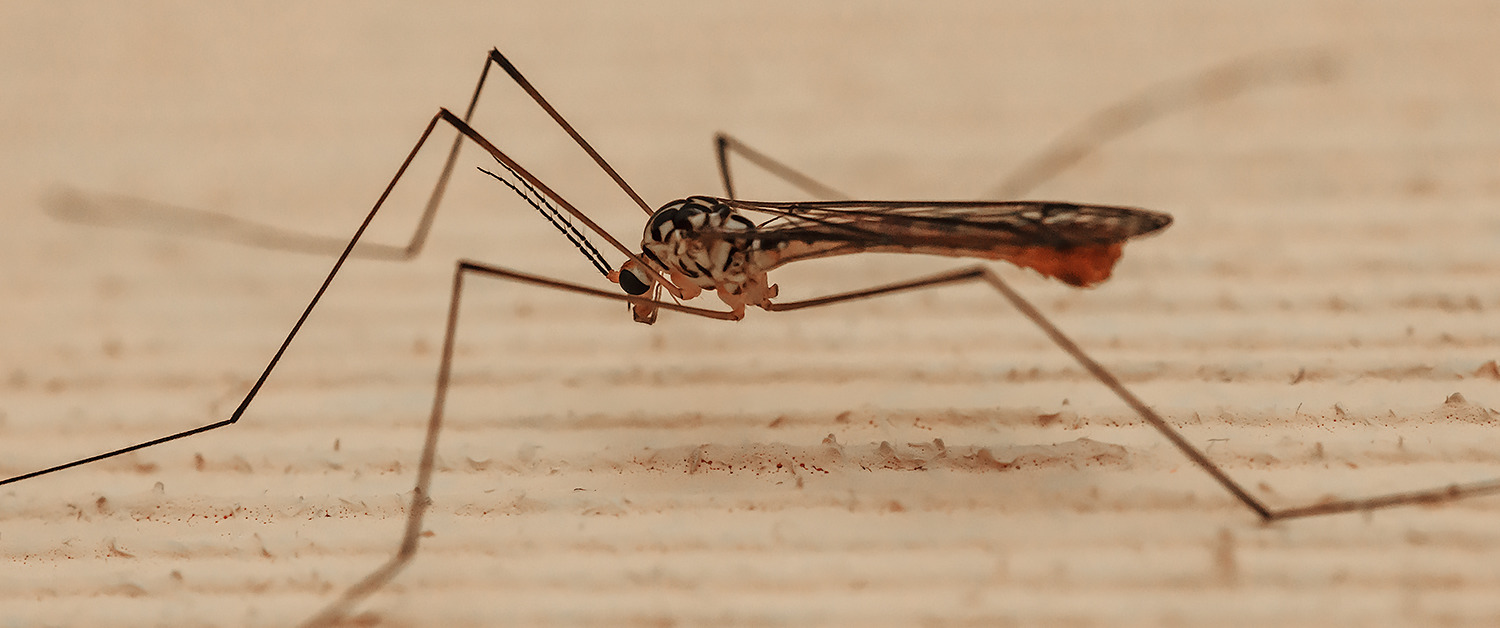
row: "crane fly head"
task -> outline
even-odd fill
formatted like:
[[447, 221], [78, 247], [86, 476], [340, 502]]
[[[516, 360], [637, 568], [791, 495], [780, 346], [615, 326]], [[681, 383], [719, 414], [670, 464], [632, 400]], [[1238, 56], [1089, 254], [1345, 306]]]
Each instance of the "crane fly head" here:
[[656, 285], [655, 280], [638, 264], [633, 259], [624, 263], [617, 275], [616, 281], [626, 293], [635, 296], [644, 295]]
[[[608, 275], [609, 279], [619, 284], [624, 292], [633, 296], [646, 296], [649, 292], [649, 298], [655, 300], [659, 295], [661, 286], [652, 275], [634, 260], [628, 260], [616, 271]], [[628, 304], [634, 321], [645, 324], [653, 324], [657, 317], [658, 308], [652, 303], [641, 303], [633, 302]]]

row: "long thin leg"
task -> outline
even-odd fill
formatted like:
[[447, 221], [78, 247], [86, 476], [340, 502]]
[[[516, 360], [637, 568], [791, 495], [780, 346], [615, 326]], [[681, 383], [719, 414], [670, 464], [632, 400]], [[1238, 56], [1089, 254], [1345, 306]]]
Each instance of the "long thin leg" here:
[[[344, 248], [314, 295], [258, 378], [229, 418], [223, 420], [81, 459], [0, 480], [0, 486], [117, 456], [234, 424], [239, 420], [268, 378], [360, 240], [366, 230], [439, 122], [444, 122], [459, 130], [461, 138], [467, 137], [574, 216], [595, 231], [637, 263], [644, 265], [636, 256], [585, 215], [447, 109], [440, 109], [427, 124], [418, 140]], [[677, 289], [661, 279], [670, 290]]]
[[[269, 249], [316, 253], [336, 253], [342, 250], [345, 240], [296, 232], [214, 212], [167, 205], [130, 197], [85, 194], [73, 189], [59, 189], [43, 200], [44, 210], [54, 218], [70, 222], [173, 232], [228, 241]], [[613, 179], [622, 190], [648, 214], [653, 211], [603, 157], [586, 141], [496, 48], [486, 54], [482, 70], [462, 119], [466, 123], [472, 120], [492, 65], [498, 65]], [[415, 258], [424, 246], [464, 142], [464, 134], [459, 132], [455, 137], [436, 183], [411, 238], [404, 246], [363, 242], [354, 253], [354, 257], [404, 261]]]
[[[1022, 165], [984, 197], [999, 199], [1022, 198], [1046, 182], [1055, 178], [1114, 140], [1177, 112], [1227, 100], [1267, 85], [1306, 81], [1327, 82], [1334, 76], [1336, 65], [1329, 54], [1320, 50], [1291, 50], [1259, 55], [1231, 61], [1184, 79], [1176, 79], [1149, 87], [1141, 93], [1101, 109], [1061, 136], [1041, 151], [1022, 161]], [[836, 200], [852, 198], [751, 147], [726, 132], [715, 134], [715, 152], [722, 183], [728, 198], [737, 198], [732, 179], [728, 154], [733, 153], [816, 198]]]
[[990, 269], [985, 268], [980, 278], [987, 282], [999, 292], [1061, 348], [1155, 428], [1188, 458], [1206, 472], [1225, 489], [1264, 520], [1269, 520], [1274, 517], [1269, 510], [1190, 443], [1174, 428], [1130, 391], [1111, 373], [1093, 359], [1019, 294]]
[[[401, 253], [400, 259], [409, 260], [419, 254], [427, 238], [454, 168], [464, 139], [463, 134], [459, 133], [455, 137], [437, 182], [411, 239]], [[462, 119], [466, 123], [471, 121], [490, 70], [491, 59], [487, 58]]]
[[[1110, 141], [1180, 110], [1229, 99], [1258, 87], [1284, 82], [1310, 81], [1327, 82], [1335, 72], [1334, 59], [1321, 50], [1296, 50], [1260, 55], [1226, 63], [1189, 78], [1156, 85], [1139, 95], [1102, 109], [1040, 153], [1023, 162], [1023, 166], [997, 188], [995, 198], [1020, 197], [1068, 169]], [[771, 311], [785, 311], [982, 278], [991, 284], [1081, 364], [1239, 500], [1267, 521], [1444, 501], [1500, 492], [1500, 479], [1368, 498], [1344, 500], [1272, 511], [1251, 496], [1103, 368], [991, 271], [972, 269], [800, 302], [772, 304]], [[841, 193], [721, 132], [715, 138], [717, 163], [728, 198], [735, 197], [728, 157], [731, 151], [798, 188], [823, 198], [849, 198]]]
[[801, 301], [775, 304], [769, 310], [786, 311], [809, 308], [918, 289], [975, 281], [982, 281], [990, 285], [1097, 379], [1155, 428], [1188, 458], [1206, 472], [1237, 499], [1267, 522], [1345, 512], [1374, 510], [1406, 505], [1435, 503], [1470, 497], [1500, 493], [1500, 479], [1463, 484], [1452, 484], [1432, 489], [1388, 494], [1367, 498], [1330, 501], [1308, 506], [1273, 510], [1261, 503], [1211, 461], [1159, 415], [1131, 392], [1111, 373], [1092, 358], [1034, 307], [990, 269], [980, 266], [888, 285]]
[[[976, 282], [989, 284], [1076, 361], [1172, 443], [1183, 454], [1265, 522], [1341, 512], [1381, 509], [1404, 505], [1438, 502], [1500, 492], [1500, 480], [1448, 486], [1422, 491], [1398, 493], [1362, 499], [1343, 500], [1274, 511], [1253, 496], [1126, 387], [988, 267], [976, 266], [870, 288], [793, 302], [774, 304], [768, 310], [780, 312], [812, 308], [922, 289]], [[471, 274], [509, 280], [610, 300], [639, 304], [722, 320], [733, 320], [733, 314], [605, 291], [499, 267], [463, 260], [456, 264], [435, 393], [405, 527], [397, 553], [347, 591], [303, 626], [329, 626], [344, 618], [352, 608], [394, 578], [416, 556], [423, 522], [430, 502], [430, 486], [451, 372], [453, 351], [465, 276]]]
[[[418, 549], [425, 515], [431, 502], [430, 487], [446, 397], [449, 386], [461, 298], [467, 274], [472, 274], [516, 281], [609, 300], [652, 305], [659, 308], [722, 320], [734, 320], [732, 313], [685, 306], [675, 303], [605, 291], [508, 269], [462, 260], [456, 266], [453, 276], [448, 315], [433, 401], [405, 527], [396, 553], [384, 563], [351, 587], [302, 626], [308, 628], [338, 625], [354, 607], [396, 577], [414, 558]], [[774, 306], [770, 309], [777, 311], [801, 309], [916, 289], [973, 281], [985, 277], [990, 272], [982, 268], [971, 268], [859, 291]]]
[[600, 298], [637, 304], [649, 304], [659, 308], [722, 320], [735, 320], [732, 312], [712, 310], [606, 291], [462, 259], [457, 263], [454, 273], [446, 326], [431, 413], [429, 418], [406, 524], [397, 552], [385, 563], [345, 591], [340, 597], [302, 625], [311, 627], [333, 625], [346, 616], [355, 605], [376, 591], [401, 572], [416, 554], [425, 515], [430, 503], [430, 486], [445, 403], [449, 386], [459, 309], [466, 276], [472, 274], [516, 281]]
[[1272, 519], [1271, 511], [1209, 460], [1163, 419], [1127, 389], [1110, 373], [1084, 352], [1033, 306], [988, 268], [979, 266], [920, 279], [802, 301], [774, 304], [770, 309], [774, 311], [786, 311], [816, 307], [900, 292], [944, 285], [980, 281], [989, 283], [1074, 359], [1161, 433], [1186, 456], [1211, 476], [1230, 493], [1265, 520]]
[[332, 624], [345, 616], [350, 608], [394, 578], [415, 555], [423, 519], [431, 501], [428, 495], [438, 436], [441, 428], [444, 406], [450, 377], [452, 358], [465, 272], [461, 263], [454, 273], [436, 386], [432, 407], [418, 469], [418, 476], [408, 511], [407, 524], [397, 553], [385, 563], [350, 588], [334, 602], [302, 625], [309, 626], [320, 626]]
[[534, 175], [495, 146], [466, 123], [459, 119], [446, 109], [440, 109], [438, 116], [450, 124], [489, 153], [491, 157], [505, 165], [513, 173], [528, 183], [535, 190], [549, 198], [565, 211], [585, 225], [635, 263], [675, 297], [682, 298], [682, 291], [643, 260], [639, 256]]
[[429, 121], [416, 143], [357, 229], [310, 301], [260, 375], [230, 417], [223, 420], [81, 459], [0, 480], [0, 486], [21, 481], [109, 458], [209, 431], [236, 423], [259, 391], [348, 258], [369, 225], [415, 157], [425, 143], [444, 114], [452, 115], [443, 110]]
[[577, 131], [561, 116], [514, 66], [496, 49], [492, 49], [489, 58], [507, 72], [516, 83], [534, 99], [549, 115], [615, 182], [628, 196], [640, 206], [648, 216], [655, 212]]
[[849, 200], [851, 197], [829, 186], [823, 184], [793, 168], [754, 149], [726, 133], [720, 132], [715, 134], [715, 150], [717, 163], [727, 198], [736, 199], [728, 158], [730, 152], [736, 153], [751, 163], [819, 199], [832, 200]]

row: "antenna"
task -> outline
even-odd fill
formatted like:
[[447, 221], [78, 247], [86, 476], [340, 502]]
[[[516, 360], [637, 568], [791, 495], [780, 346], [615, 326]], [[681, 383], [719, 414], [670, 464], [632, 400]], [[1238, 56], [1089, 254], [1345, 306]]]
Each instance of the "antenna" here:
[[519, 187], [506, 178], [481, 167], [476, 168], [504, 184], [535, 209], [566, 237], [594, 266], [602, 274], [607, 276], [614, 270], [584, 234], [577, 230], [567, 216], [554, 207], [546, 197], [539, 192], [507, 165], [497, 160], [495, 161], [521, 183]]

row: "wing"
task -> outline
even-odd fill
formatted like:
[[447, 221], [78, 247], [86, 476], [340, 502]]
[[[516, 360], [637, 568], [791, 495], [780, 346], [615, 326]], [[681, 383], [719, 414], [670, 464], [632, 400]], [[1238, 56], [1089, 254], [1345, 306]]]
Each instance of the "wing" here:
[[755, 248], [780, 253], [768, 268], [804, 259], [862, 252], [892, 252], [1003, 259], [1074, 285], [1089, 286], [1108, 278], [1126, 240], [1159, 231], [1173, 222], [1168, 214], [1136, 208], [1035, 201], [825, 201], [785, 203], [713, 199], [736, 210], [771, 216], [751, 230], [715, 232], [707, 235], [740, 243], [759, 240]]

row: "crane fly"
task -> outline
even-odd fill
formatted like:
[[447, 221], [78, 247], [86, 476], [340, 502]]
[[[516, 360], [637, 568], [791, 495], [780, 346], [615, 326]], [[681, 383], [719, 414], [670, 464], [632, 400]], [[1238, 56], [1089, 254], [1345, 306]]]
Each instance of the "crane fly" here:
[[[687, 300], [712, 289], [739, 319], [749, 304], [771, 310], [779, 289], [766, 278], [769, 270], [797, 261], [866, 252], [905, 253], [1004, 260], [1074, 286], [1090, 287], [1108, 279], [1127, 239], [1159, 231], [1172, 223], [1169, 215], [1140, 209], [1053, 202], [828, 201], [824, 202], [764, 202], [702, 196], [694, 196], [665, 204], [647, 221], [640, 256], [652, 273], [633, 261], [608, 276], [628, 294], [641, 295], [655, 289], [654, 277], [669, 277], [676, 294]], [[650, 304], [633, 308], [636, 321], [650, 324], [656, 317]], [[746, 213], [770, 216], [758, 224], [746, 217]]]
[[[611, 281], [632, 297], [652, 293], [650, 302], [632, 302], [633, 320], [650, 325], [656, 321], [658, 295], [663, 289], [676, 298], [691, 300], [709, 289], [730, 309], [728, 319], [741, 320], [748, 305], [774, 310], [778, 287], [767, 279], [768, 271], [796, 261], [867, 252], [902, 253], [1003, 260], [1077, 287], [1090, 287], [1108, 279], [1128, 239], [1157, 232], [1173, 222], [1168, 214], [1136, 208], [1041, 201], [869, 201], [851, 200], [772, 202], [696, 195], [661, 205], [647, 220], [638, 254], [620, 247], [628, 259], [617, 272], [568, 220], [568, 214], [581, 215], [552, 193], [517, 165], [497, 154], [495, 159], [516, 181], [482, 168], [482, 172], [503, 183], [547, 218]], [[719, 163], [727, 193], [734, 194], [725, 151], [739, 142], [720, 135]], [[589, 146], [583, 146], [632, 198], [647, 206]], [[758, 224], [745, 214], [764, 216]], [[569, 211], [558, 211], [553, 199]], [[789, 170], [774, 162], [773, 170]], [[539, 99], [550, 114], [556, 111]], [[573, 131], [558, 115], [559, 124]]]
[[[1128, 240], [1160, 232], [1173, 222], [1168, 214], [1130, 207], [1039, 201], [855, 201], [724, 134], [717, 137], [718, 161], [726, 196], [690, 196], [652, 209], [498, 50], [491, 50], [464, 117], [440, 107], [350, 239], [304, 310], [228, 419], [2, 480], [2, 486], [109, 458], [234, 424], [240, 419], [357, 246], [368, 256], [409, 259], [419, 254], [464, 143], [475, 143], [499, 164], [501, 173], [480, 169], [508, 187], [550, 221], [619, 290], [604, 290], [468, 260], [456, 262], [436, 385], [415, 484], [399, 549], [390, 560], [344, 592], [307, 625], [329, 625], [345, 617], [353, 606], [392, 579], [415, 556], [421, 534], [452, 365], [461, 298], [467, 277], [478, 276], [516, 281], [628, 304], [635, 321], [650, 324], [665, 310], [724, 320], [741, 320], [751, 305], [769, 311], [788, 311], [940, 286], [979, 282], [993, 288], [1182, 453], [1264, 522], [1445, 500], [1500, 491], [1500, 480], [1358, 499], [1324, 501], [1308, 506], [1272, 510], [1230, 477], [988, 267], [976, 266], [801, 301], [775, 302], [779, 289], [766, 275], [778, 267], [798, 261], [866, 252], [903, 253], [1006, 261], [1076, 287], [1089, 287], [1108, 280]], [[626, 246], [468, 124], [492, 67], [501, 67], [648, 216], [639, 248]], [[412, 240], [404, 247], [362, 245], [359, 240], [439, 123], [458, 131]], [[1224, 97], [1225, 85], [1242, 87], [1267, 79], [1259, 62], [1220, 67], [1187, 84], [1167, 86], [1165, 99], [1149, 95], [1106, 110], [1084, 130], [1106, 137], [1197, 100]], [[836, 200], [765, 202], [736, 198], [728, 164], [731, 151], [815, 196]], [[1036, 181], [1073, 164], [1085, 151], [1064, 141], [1028, 175]], [[616, 270], [584, 233], [592, 232], [626, 259]], [[712, 290], [728, 309], [715, 309], [682, 304]], [[220, 218], [210, 228], [243, 228]]]

